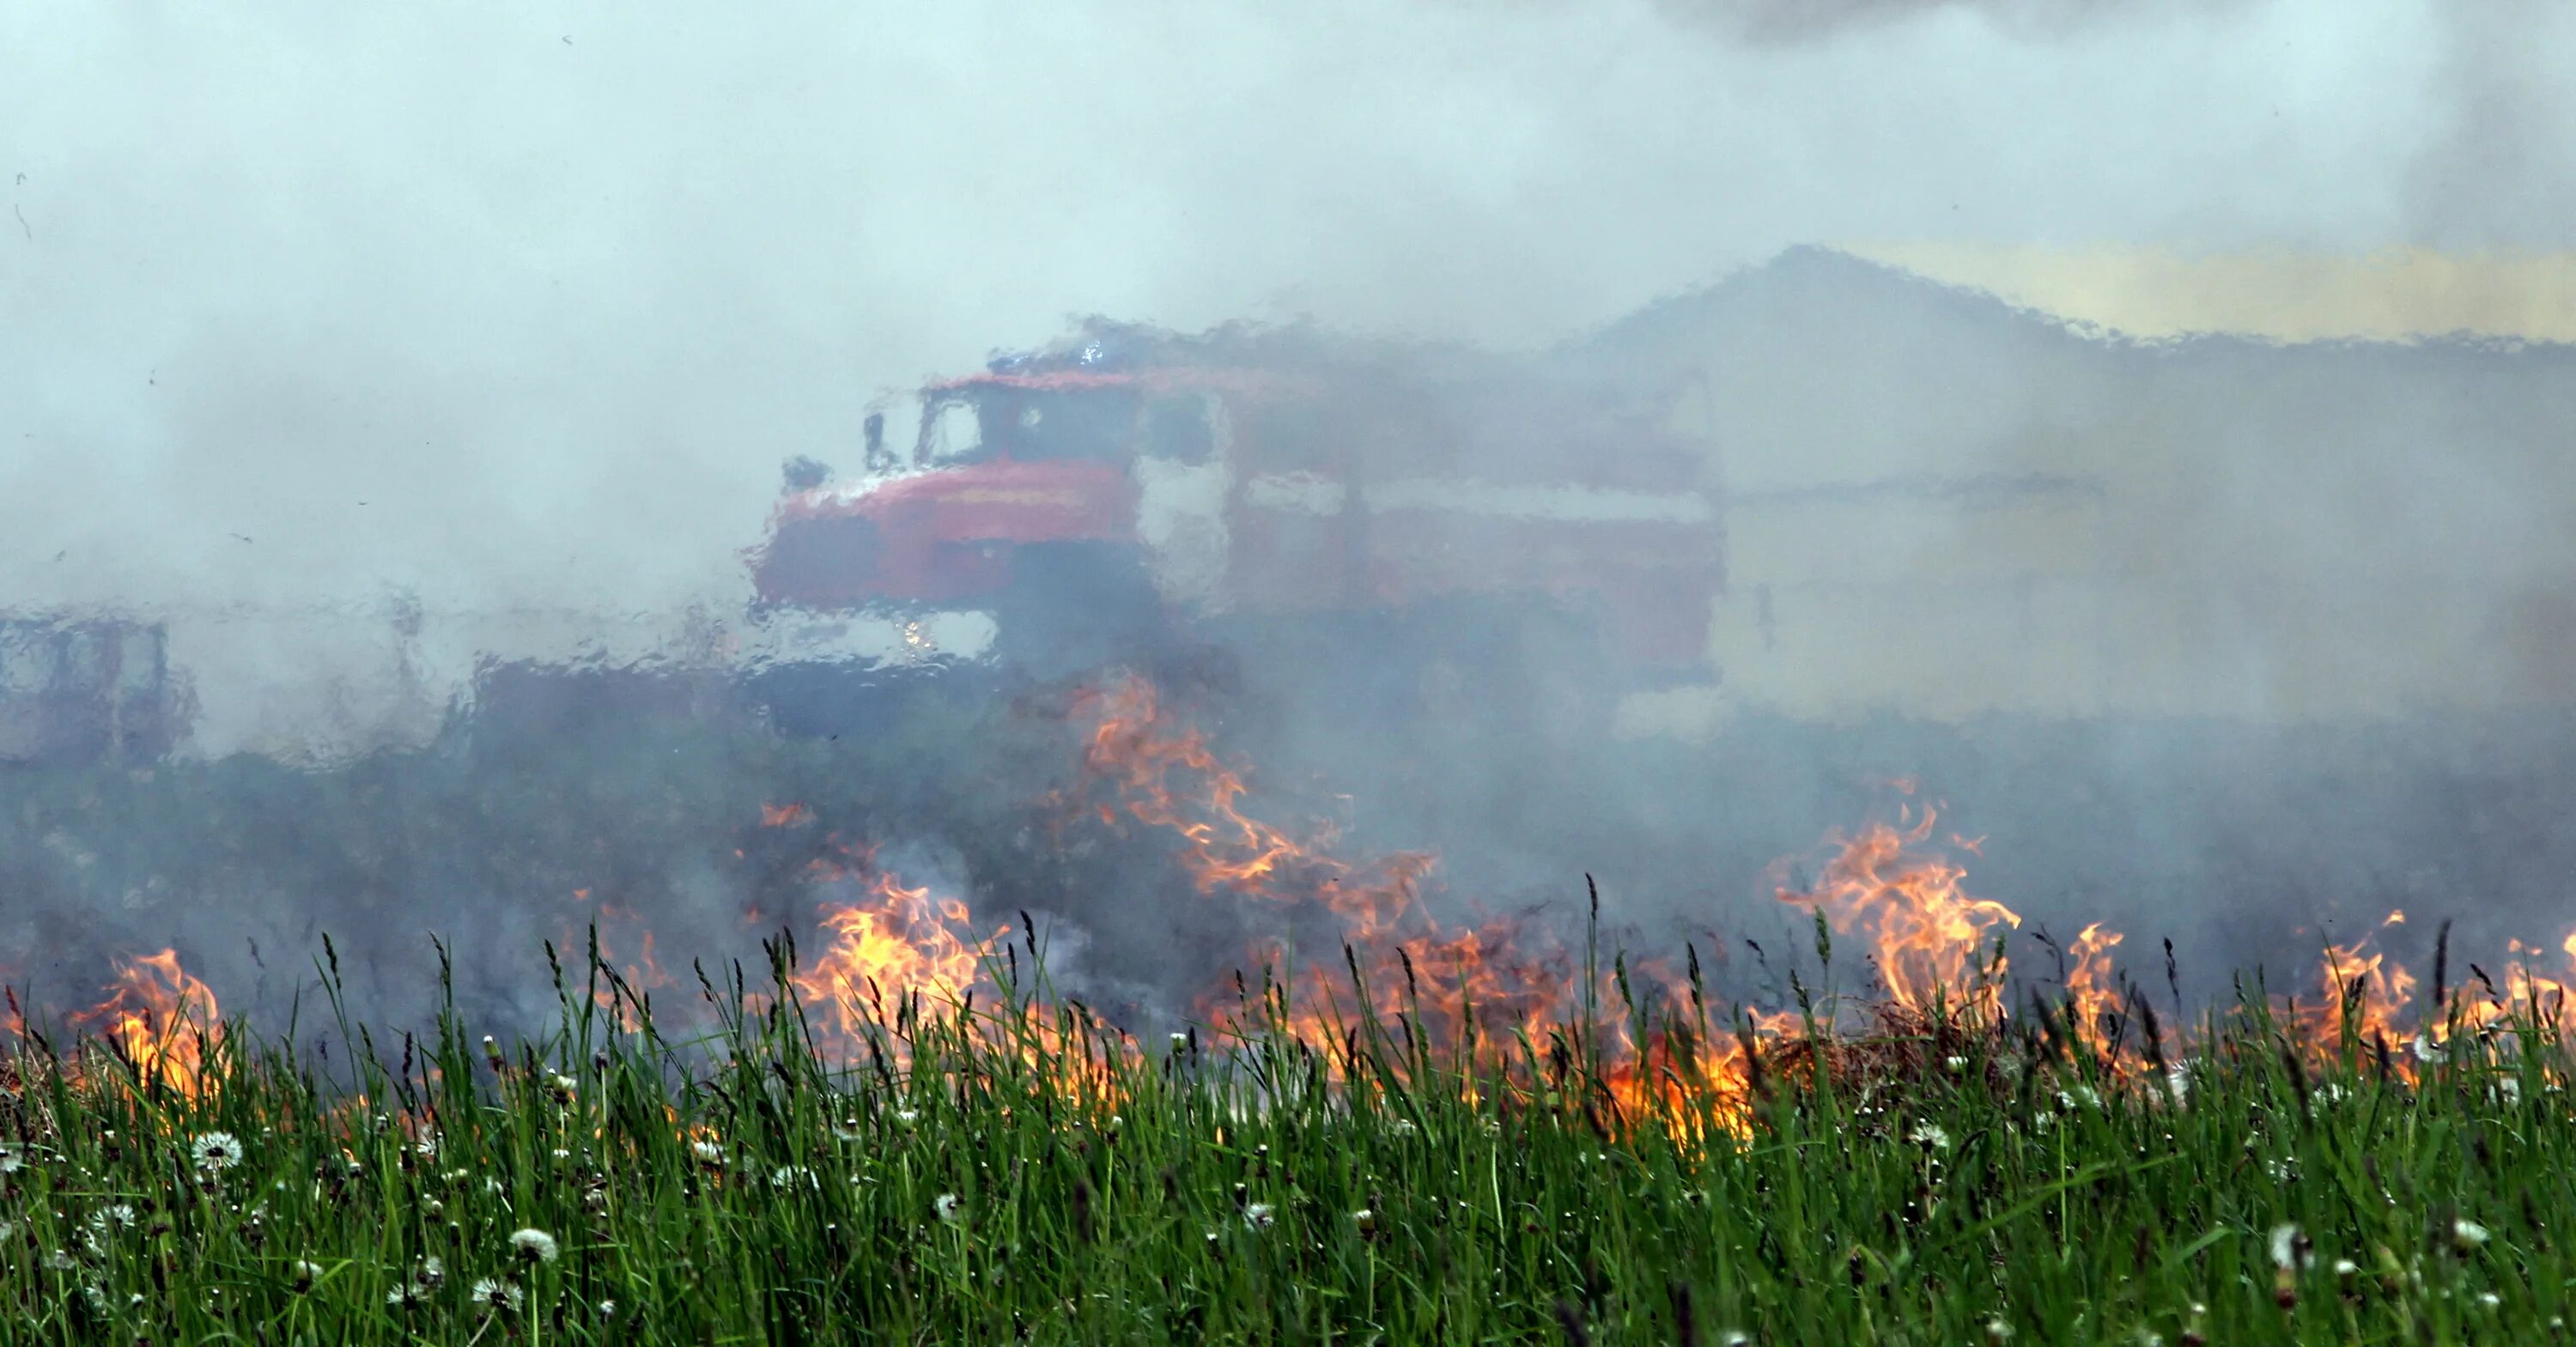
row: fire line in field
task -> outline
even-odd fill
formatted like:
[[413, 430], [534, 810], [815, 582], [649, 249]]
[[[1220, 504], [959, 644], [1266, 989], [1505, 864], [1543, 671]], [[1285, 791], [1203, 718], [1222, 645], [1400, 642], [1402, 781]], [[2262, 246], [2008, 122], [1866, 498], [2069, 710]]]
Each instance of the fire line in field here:
[[[1356, 861], [1339, 854], [1330, 828], [1300, 834], [1253, 813], [1247, 767], [1224, 759], [1204, 733], [1167, 709], [1150, 682], [1130, 675], [1088, 689], [1071, 706], [1080, 739], [1075, 787], [1056, 803], [1099, 826], [1167, 835], [1173, 863], [1202, 896], [1256, 904], [1255, 913], [1322, 920], [1344, 949], [1340, 968], [1308, 960], [1279, 983], [1257, 987], [1236, 969], [1278, 967], [1281, 936], [1261, 935], [1235, 966], [1207, 970], [1191, 1014], [1221, 1030], [1282, 1029], [1328, 1057], [1365, 1025], [1393, 1026], [1472, 1072], [1562, 1073], [1570, 1024], [1609, 1054], [1604, 1076], [1620, 1109], [1677, 1109], [1695, 1097], [1740, 1118], [1759, 1044], [1799, 1040], [1814, 1012], [1749, 1007], [1710, 1019], [1694, 951], [1687, 970], [1648, 960], [1598, 967], [1555, 926], [1514, 916], [1444, 921], [1423, 898], [1437, 861], [1427, 852]], [[1969, 894], [1959, 854], [1982, 854], [1968, 838], [1935, 843], [1939, 809], [1907, 801], [1894, 819], [1834, 838], [1814, 884], [1781, 884], [1777, 894], [1864, 951], [1877, 981], [1873, 1003], [1827, 1002], [1821, 1026], [1837, 1034], [1859, 1034], [1887, 1018], [1999, 1028], [2016, 1016], [2008, 946], [2023, 919], [2003, 903]], [[800, 875], [820, 903], [789, 980], [825, 1050], [849, 1056], [883, 1042], [887, 1026], [1021, 991], [1012, 924], [979, 922], [964, 897], [900, 875], [873, 846], [829, 839]], [[2442, 1033], [2500, 1031], [2534, 1019], [2565, 1025], [2567, 973], [2540, 972], [2541, 948], [2515, 941], [2500, 984], [2476, 971], [2484, 995], [2437, 986], [2433, 1016], [2422, 1015], [2419, 978], [2376, 944], [2377, 933], [2323, 950], [2316, 994], [2279, 998], [2274, 1018], [2317, 1061], [2360, 1047], [2404, 1074], [2442, 1052]], [[107, 997], [69, 1022], [146, 1084], [193, 1096], [205, 1087], [207, 1055], [225, 1034], [214, 992], [168, 949], [119, 960]], [[2114, 965], [2122, 934], [2097, 920], [2060, 950], [2061, 979], [2050, 1015], [2109, 1071], [2127, 1074], [2189, 1048], [2182, 1035], [2125, 1013], [2136, 999]], [[626, 985], [593, 994], [631, 1029], [636, 997], [674, 986], [641, 915], [582, 891], [596, 954]], [[813, 827], [807, 805], [767, 802], [758, 811], [762, 829]], [[1042, 1016], [1037, 1031], [1048, 1043], [1072, 1042], [1093, 1029]], [[1690, 1022], [1631, 1011], [1689, 1005]], [[2576, 933], [2551, 952], [2576, 971]], [[1711, 1022], [1736, 1030], [1711, 1042]]]

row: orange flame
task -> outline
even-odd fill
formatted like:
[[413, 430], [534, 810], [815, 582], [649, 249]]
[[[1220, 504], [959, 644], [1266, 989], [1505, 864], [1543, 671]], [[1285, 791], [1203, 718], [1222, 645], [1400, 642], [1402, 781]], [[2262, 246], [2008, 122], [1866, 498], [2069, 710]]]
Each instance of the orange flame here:
[[111, 1043], [144, 1083], [159, 1083], [184, 1096], [195, 1098], [204, 1087], [204, 1055], [222, 1039], [223, 1028], [216, 998], [206, 984], [183, 970], [174, 949], [167, 948], [155, 954], [118, 960], [118, 974], [107, 1000], [71, 1018], [75, 1024]]
[[1913, 850], [1932, 836], [1937, 812], [1927, 807], [1909, 828], [1876, 823], [1845, 843], [1812, 890], [1781, 889], [1781, 900], [1814, 908], [1841, 934], [1866, 933], [1880, 980], [1893, 1003], [1909, 1012], [1928, 1014], [1936, 1010], [1987, 1021], [2001, 1017], [2007, 961], [1995, 943], [1996, 934], [2019, 926], [2020, 917], [2001, 903], [1969, 896], [1960, 887], [1966, 871], [1946, 858]]

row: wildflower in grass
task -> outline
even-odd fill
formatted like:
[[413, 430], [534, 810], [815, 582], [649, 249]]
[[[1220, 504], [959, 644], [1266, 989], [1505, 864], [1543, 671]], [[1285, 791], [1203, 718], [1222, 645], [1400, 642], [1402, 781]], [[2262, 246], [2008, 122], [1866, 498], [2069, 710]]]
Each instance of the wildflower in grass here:
[[810, 1190], [818, 1187], [814, 1172], [803, 1166], [788, 1165], [774, 1168], [768, 1177], [771, 1188], [782, 1190], [800, 1187]]
[[1410, 1118], [1398, 1118], [1389, 1127], [1391, 1134], [1399, 1138], [1409, 1138], [1418, 1134], [1420, 1127]]
[[443, 1261], [434, 1254], [421, 1259], [412, 1278], [412, 1283], [424, 1293], [435, 1290], [444, 1283]]
[[2284, 1223], [2275, 1227], [2270, 1231], [2269, 1244], [2271, 1257], [2277, 1268], [2288, 1271], [2305, 1271], [2313, 1262], [2313, 1244], [2297, 1225]]
[[1920, 1122], [1908, 1133], [1908, 1141], [1931, 1150], [1943, 1150], [1949, 1147], [1950, 1139], [1945, 1129], [1931, 1122]]
[[471, 1289], [471, 1300], [489, 1311], [501, 1314], [514, 1314], [524, 1302], [524, 1294], [515, 1283], [506, 1279], [483, 1278], [475, 1282]]
[[290, 1278], [289, 1282], [290, 1290], [297, 1294], [308, 1293], [322, 1274], [322, 1268], [316, 1263], [299, 1259], [291, 1263], [289, 1268]]
[[547, 1095], [560, 1105], [569, 1105], [574, 1098], [578, 1082], [572, 1077], [558, 1073], [550, 1073], [546, 1080], [545, 1088]]
[[920, 1118], [917, 1110], [907, 1108], [896, 1110], [892, 1116], [898, 1127], [908, 1130], [914, 1127]]
[[555, 1238], [545, 1231], [533, 1228], [522, 1228], [509, 1235], [509, 1243], [516, 1257], [527, 1263], [554, 1262], [559, 1255], [559, 1247]]
[[935, 1198], [932, 1206], [936, 1218], [943, 1223], [955, 1224], [960, 1218], [960, 1199], [955, 1193], [942, 1193]]
[[1253, 1203], [1244, 1208], [1243, 1219], [1248, 1229], [1256, 1231], [1267, 1230], [1275, 1224], [1275, 1211], [1270, 1203]]
[[2452, 1242], [2455, 1249], [2464, 1256], [2489, 1240], [2489, 1231], [2483, 1225], [2463, 1219], [2455, 1221], [2452, 1233]]
[[1359, 1233], [1365, 1236], [1373, 1235], [1377, 1229], [1377, 1219], [1373, 1209], [1363, 1208], [1354, 1213], [1354, 1221]]
[[721, 1145], [711, 1140], [702, 1139], [692, 1142], [691, 1149], [694, 1156], [702, 1165], [713, 1166], [720, 1165], [724, 1158], [724, 1151]]
[[2013, 1327], [2000, 1317], [1989, 1317], [1984, 1326], [1984, 1333], [1989, 1343], [2001, 1344], [2009, 1341], [2013, 1335]]
[[111, 1227], [130, 1228], [136, 1223], [136, 1211], [129, 1203], [109, 1203], [92, 1214], [89, 1219], [92, 1229], [103, 1232]]
[[859, 1119], [855, 1117], [848, 1117], [833, 1125], [832, 1134], [836, 1139], [845, 1143], [856, 1143], [864, 1138], [865, 1133]]
[[18, 1146], [9, 1144], [0, 1144], [0, 1176], [12, 1175], [21, 1171], [24, 1164], [23, 1152]]
[[1944, 1059], [1944, 1067], [1950, 1074], [1960, 1074], [1964, 1072], [1969, 1064], [1969, 1060], [1962, 1056], [1949, 1056]]
[[2428, 1064], [2439, 1064], [2445, 1060], [2447, 1053], [2446, 1045], [2432, 1039], [2428, 1035], [2419, 1032], [2411, 1041], [2409, 1046], [2412, 1054], [2418, 1061]]
[[231, 1169], [240, 1163], [243, 1157], [243, 1150], [238, 1140], [230, 1132], [216, 1131], [198, 1135], [191, 1141], [191, 1150], [198, 1169], [209, 1174]]

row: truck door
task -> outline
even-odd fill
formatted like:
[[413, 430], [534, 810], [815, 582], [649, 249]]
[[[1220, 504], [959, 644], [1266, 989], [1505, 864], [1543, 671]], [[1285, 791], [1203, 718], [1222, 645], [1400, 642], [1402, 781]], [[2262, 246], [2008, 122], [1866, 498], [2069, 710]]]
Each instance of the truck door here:
[[1155, 587], [1168, 606], [1204, 614], [1224, 605], [1223, 579], [1230, 549], [1230, 532], [1225, 512], [1232, 481], [1230, 434], [1226, 403], [1212, 392], [1186, 392], [1149, 399], [1140, 410], [1138, 449], [1133, 468], [1138, 488], [1137, 530]]

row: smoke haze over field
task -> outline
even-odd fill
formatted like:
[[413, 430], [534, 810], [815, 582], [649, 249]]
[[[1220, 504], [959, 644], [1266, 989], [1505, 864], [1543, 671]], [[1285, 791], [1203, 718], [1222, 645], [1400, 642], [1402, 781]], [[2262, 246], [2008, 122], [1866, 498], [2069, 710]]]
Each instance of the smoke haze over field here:
[[[1208, 3], [627, 5], [114, 7], [30, 0], [0, 17], [0, 611], [130, 609], [161, 617], [207, 701], [193, 749], [331, 761], [345, 777], [238, 764], [136, 784], [13, 778], [0, 817], [0, 895], [40, 895], [0, 927], [0, 981], [15, 950], [190, 941], [239, 979], [326, 928], [409, 935], [423, 903], [491, 914], [476, 949], [516, 948], [580, 918], [561, 895], [596, 883], [670, 919], [664, 940], [749, 929], [734, 909], [813, 857], [745, 822], [778, 797], [1029, 888], [1124, 881], [1109, 862], [1030, 859], [1040, 772], [932, 740], [855, 764], [814, 745], [711, 746], [671, 726], [561, 762], [487, 731], [473, 759], [364, 760], [378, 742], [431, 743], [480, 656], [635, 662], [704, 635], [750, 597], [744, 564], [796, 454], [855, 471], [870, 400], [1055, 337], [1080, 313], [1196, 331], [1240, 318], [1509, 349], [1570, 365], [1701, 378], [1728, 503], [1733, 588], [1715, 626], [1741, 733], [1574, 768], [1517, 742], [1424, 761], [1299, 762], [1276, 779], [1363, 797], [1355, 844], [1442, 847], [1447, 873], [1506, 898], [1565, 891], [1587, 866], [1676, 903], [1760, 897], [1762, 866], [1884, 801], [1866, 783], [1918, 773], [1992, 835], [1999, 895], [2061, 916], [2147, 907], [2238, 948], [2272, 948], [2315, 913], [2485, 893], [2516, 917], [2553, 902], [2576, 832], [2557, 818], [2576, 735], [2553, 718], [2576, 647], [2576, 551], [2567, 540], [2576, 348], [2179, 341], [2210, 325], [2315, 340], [2443, 328], [2567, 342], [2576, 311], [2576, 9], [2542, 0], [1453, 0]], [[1860, 240], [1865, 254], [2064, 313], [2036, 314], [1817, 248]], [[2356, 300], [2354, 259], [2397, 249], [2437, 259]], [[2536, 714], [2529, 736], [2443, 717]], [[2158, 340], [2123, 344], [2067, 331], [2061, 316]], [[1150, 903], [1094, 923], [1155, 931]]]
[[774, 8], [755, 20], [684, 7], [434, 7], [393, 16], [289, 3], [221, 15], [31, 4], [0, 19], [11, 239], [0, 240], [1, 576], [14, 603], [370, 600], [397, 583], [440, 603], [649, 608], [737, 592], [737, 566], [789, 452], [849, 459], [868, 396], [1054, 333], [1066, 313], [1095, 311], [1194, 328], [1249, 313], [1521, 345], [1540, 343], [1796, 244], [1850, 237], [2366, 249], [2400, 242], [2561, 249], [2575, 217], [2548, 196], [2573, 93], [2531, 73], [2561, 67], [2572, 37], [2550, 7], [2319, 3], [2084, 7], [2096, 20], [2033, 29], [2033, 5], [1847, 5], [1855, 21], [1778, 46], [1703, 31], [1691, 9], [1755, 18], [1786, 7], [1613, 5], [988, 6]]

